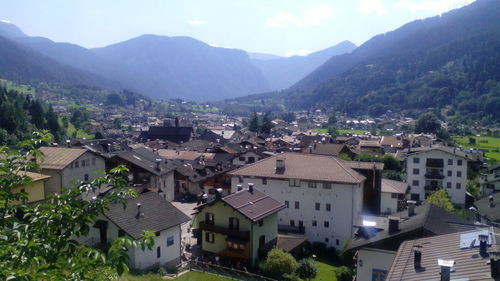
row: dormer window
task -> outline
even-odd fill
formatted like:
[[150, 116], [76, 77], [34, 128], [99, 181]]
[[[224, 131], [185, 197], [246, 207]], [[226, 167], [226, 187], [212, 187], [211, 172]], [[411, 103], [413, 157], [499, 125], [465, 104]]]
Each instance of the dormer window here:
[[214, 214], [212, 213], [206, 213], [205, 216], [205, 223], [210, 225], [214, 225]]

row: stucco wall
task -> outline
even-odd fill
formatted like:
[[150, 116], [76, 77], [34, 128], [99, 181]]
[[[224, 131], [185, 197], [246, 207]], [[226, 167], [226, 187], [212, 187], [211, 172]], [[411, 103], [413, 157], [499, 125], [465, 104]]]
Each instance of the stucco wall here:
[[386, 192], [382, 192], [381, 195], [381, 210], [380, 208], [381, 213], [393, 213], [397, 211], [398, 198], [392, 198], [392, 193]]
[[382, 279], [372, 279], [373, 275], [380, 277], [383, 273], [383, 271], [389, 271], [393, 261], [396, 255], [396, 252], [389, 251], [376, 249], [367, 248], [358, 250], [357, 263], [356, 267], [357, 273], [357, 280], [362, 280], [366, 281], [375, 280], [384, 280]]
[[29, 184], [13, 188], [12, 191], [14, 193], [20, 193], [23, 188], [25, 192], [28, 193], [28, 198], [25, 202], [31, 202], [45, 199], [45, 189], [44, 180], [38, 180], [40, 181], [33, 182]]

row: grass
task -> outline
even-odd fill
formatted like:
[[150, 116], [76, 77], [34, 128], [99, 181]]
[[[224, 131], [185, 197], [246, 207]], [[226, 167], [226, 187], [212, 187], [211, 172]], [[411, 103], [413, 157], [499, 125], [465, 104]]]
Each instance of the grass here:
[[[480, 149], [485, 151], [485, 156], [491, 160], [496, 162], [500, 162], [500, 138], [481, 136], [480, 137], [476, 136], [468, 136], [462, 137], [458, 136], [454, 136], [453, 138], [455, 142], [464, 148], [471, 148]], [[469, 138], [473, 138], [476, 140], [476, 144], [469, 144]]]
[[[73, 134], [76, 130], [76, 138], [83, 138], [90, 139], [94, 139], [95, 135], [89, 134], [84, 131], [85, 130], [79, 129], [77, 130], [74, 125], [70, 122], [69, 121], [67, 130], [67, 134], [69, 137], [73, 137]], [[60, 123], [62, 126], [62, 121]]]
[[318, 270], [316, 278], [312, 280], [315, 281], [337, 281], [335, 271], [337, 267], [332, 265], [324, 260], [318, 259], [314, 262]]
[[9, 90], [13, 90], [23, 94], [34, 94], [35, 92], [34, 88], [31, 87], [27, 85], [21, 84], [18, 85], [11, 81], [3, 79], [0, 79], [0, 85], [4, 87], [9, 91]]
[[233, 279], [231, 279], [207, 273], [195, 271], [191, 271], [186, 273], [174, 279], [163, 279], [160, 275], [151, 273], [143, 274], [136, 274], [130, 273], [122, 276], [117, 280], [122, 281], [162, 281], [166, 280], [187, 281], [219, 281], [217, 280], [228, 281]]

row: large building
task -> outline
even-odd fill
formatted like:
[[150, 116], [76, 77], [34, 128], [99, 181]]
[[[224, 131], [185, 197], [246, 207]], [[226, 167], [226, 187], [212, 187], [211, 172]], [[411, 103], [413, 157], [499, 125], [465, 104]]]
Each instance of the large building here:
[[[310, 154], [286, 153], [264, 159], [231, 172], [232, 180], [232, 192], [236, 192], [240, 188], [249, 184], [253, 184], [255, 189], [268, 195], [284, 203], [287, 208], [279, 213], [280, 231], [303, 233], [310, 242], [324, 242], [329, 246], [340, 247], [343, 241], [353, 236], [353, 223], [364, 209], [368, 210], [373, 207], [373, 213], [378, 213], [380, 209], [380, 178], [377, 172], [381, 170], [383, 165], [371, 163], [361, 163], [345, 161], [329, 156]], [[360, 172], [366, 171], [370, 180]], [[375, 176], [370, 175], [371, 170]], [[374, 200], [363, 200], [369, 198]]]
[[456, 204], [461, 205], [465, 205], [465, 198], [467, 178], [467, 167], [468, 157], [466, 153], [455, 148], [436, 145], [437, 146], [410, 148], [404, 152], [405, 156], [407, 180], [410, 190], [411, 200], [422, 201], [430, 194], [438, 189], [445, 188], [451, 196], [452, 201]]

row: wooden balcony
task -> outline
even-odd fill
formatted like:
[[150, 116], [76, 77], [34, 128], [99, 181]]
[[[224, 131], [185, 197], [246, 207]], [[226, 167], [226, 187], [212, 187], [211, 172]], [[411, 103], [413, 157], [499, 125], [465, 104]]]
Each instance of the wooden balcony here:
[[217, 233], [229, 236], [238, 239], [242, 241], [249, 241], [250, 239], [250, 231], [242, 231], [228, 228], [215, 225], [208, 224], [204, 222], [200, 222], [199, 225], [199, 229]]

